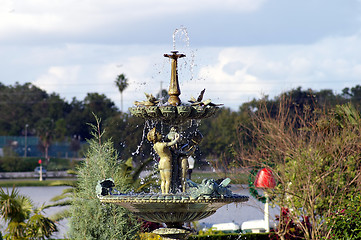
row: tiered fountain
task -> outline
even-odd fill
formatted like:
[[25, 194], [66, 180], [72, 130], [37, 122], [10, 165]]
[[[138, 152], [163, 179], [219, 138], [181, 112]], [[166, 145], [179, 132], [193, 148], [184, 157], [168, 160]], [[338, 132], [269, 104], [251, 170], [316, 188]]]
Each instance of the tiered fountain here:
[[191, 231], [183, 227], [183, 223], [200, 220], [214, 214], [216, 210], [225, 205], [231, 203], [248, 201], [248, 197], [234, 194], [229, 189], [230, 179], [219, 180], [203, 179], [202, 184], [197, 184], [185, 178], [188, 168], [188, 157], [193, 154], [203, 137], [197, 129], [192, 132], [185, 137], [178, 131], [178, 127], [190, 120], [207, 118], [215, 114], [219, 107], [210, 100], [203, 101], [204, 89], [197, 99], [192, 98], [189, 104], [182, 104], [179, 97], [181, 93], [178, 80], [177, 65], [178, 59], [186, 56], [173, 50], [170, 54], [164, 54], [164, 56], [171, 59], [171, 80], [168, 92], [169, 96], [168, 103], [162, 104], [150, 94], [146, 94], [148, 100], [140, 102], [134, 102], [136, 106], [129, 109], [134, 116], [149, 120], [157, 121], [170, 126], [170, 132], [163, 138], [160, 130], [155, 127], [148, 132], [147, 139], [153, 143], [153, 147], [159, 158], [159, 168], [161, 180], [161, 193], [141, 194], [113, 194], [109, 189], [112, 185], [105, 186], [107, 181], [101, 182], [98, 189], [98, 195], [101, 202], [117, 204], [129, 210], [139, 217], [152, 222], [165, 223], [167, 227], [153, 231], [165, 239], [186, 239]]

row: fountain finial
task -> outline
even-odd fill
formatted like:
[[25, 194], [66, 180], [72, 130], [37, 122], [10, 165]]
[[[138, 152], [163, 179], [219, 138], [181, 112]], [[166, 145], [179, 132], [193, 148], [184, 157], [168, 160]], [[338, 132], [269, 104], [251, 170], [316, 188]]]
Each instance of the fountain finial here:
[[168, 103], [171, 105], [176, 106], [180, 105], [181, 101], [179, 97], [179, 96], [181, 93], [178, 80], [177, 63], [178, 58], [181, 58], [187, 56], [184, 54], [178, 54], [178, 51], [171, 51], [171, 54], [164, 54], [164, 57], [168, 57], [168, 58], [172, 59], [171, 70], [171, 80], [168, 92], [169, 96]]

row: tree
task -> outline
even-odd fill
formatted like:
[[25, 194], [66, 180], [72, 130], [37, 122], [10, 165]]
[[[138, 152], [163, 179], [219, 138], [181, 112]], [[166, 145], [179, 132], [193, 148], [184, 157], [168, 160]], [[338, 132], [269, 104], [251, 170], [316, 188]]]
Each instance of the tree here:
[[104, 94], [92, 93], [87, 93], [87, 95], [84, 99], [83, 103], [84, 105], [83, 120], [82, 124], [86, 126], [87, 134], [87, 138], [93, 137], [89, 134], [91, 132], [91, 128], [89, 125], [89, 123], [96, 125], [96, 122], [94, 118], [94, 114], [98, 117], [102, 119], [107, 119], [112, 117], [117, 114], [117, 109], [113, 101], [105, 96]]
[[361, 108], [360, 100], [361, 98], [361, 85], [355, 85], [357, 86], [350, 88], [344, 88], [341, 95], [343, 97], [346, 99], [348, 99], [351, 103], [355, 105], [355, 106], [359, 111]]
[[128, 80], [125, 76], [124, 74], [119, 74], [121, 75], [118, 75], [115, 81], [116, 86], [117, 86], [119, 91], [121, 95], [121, 110], [123, 113], [123, 92], [128, 86]]
[[13, 188], [11, 192], [7, 191], [6, 193], [1, 187], [0, 189], [0, 214], [7, 224], [5, 237], [5, 239], [17, 240], [24, 239], [42, 239], [49, 238], [53, 233], [57, 231], [57, 227], [53, 221], [43, 215], [42, 212], [46, 207], [45, 205], [39, 208], [34, 208], [32, 202], [28, 197], [20, 195], [17, 189]]
[[94, 138], [88, 141], [90, 146], [83, 164], [78, 170], [78, 190], [73, 195], [72, 204], [70, 210], [71, 214], [70, 225], [70, 235], [72, 239], [136, 239], [139, 225], [131, 214], [123, 208], [114, 204], [102, 204], [98, 198], [95, 189], [98, 181], [109, 178], [113, 179], [116, 186], [119, 186], [119, 191], [124, 192], [130, 191], [126, 188], [125, 180], [122, 176], [117, 154], [112, 145], [111, 141], [102, 142], [102, 137], [103, 133], [100, 129], [100, 122], [97, 118], [97, 125], [93, 126], [94, 131], [92, 133]]
[[114, 144], [115, 149], [117, 150], [119, 154], [122, 159], [127, 159], [131, 157], [137, 162], [141, 161], [151, 156], [152, 148], [148, 141], [144, 141], [145, 124], [143, 119], [132, 116], [126, 113], [121, 113], [109, 118], [104, 121], [104, 127], [106, 130], [104, 134], [104, 139], [111, 139]]
[[74, 98], [73, 99], [70, 105], [71, 109], [70, 113], [66, 116], [66, 125], [68, 130], [68, 134], [73, 137], [75, 136], [78, 138], [80, 135], [80, 139], [88, 139], [92, 137], [90, 133], [91, 129], [88, 123], [96, 124], [94, 118], [93, 113], [103, 119], [107, 119], [116, 115], [117, 109], [113, 101], [108, 98], [103, 94], [93, 93], [88, 93], [82, 102]]
[[43, 118], [45, 119], [41, 119], [37, 124], [37, 128], [36, 126], [38, 136], [40, 140], [40, 145], [43, 151], [45, 156], [44, 156], [47, 161], [49, 161], [49, 158], [48, 151], [51, 143], [54, 138], [55, 132], [55, 127], [54, 122], [52, 119], [48, 118]]
[[[256, 112], [252, 117], [252, 128], [249, 128], [248, 139], [253, 140], [251, 144], [240, 141], [239, 161], [243, 167], [252, 168], [266, 167], [271, 168], [276, 177], [278, 184], [274, 190], [267, 190], [274, 203], [283, 208], [289, 210], [287, 222], [291, 220], [302, 230], [305, 239], [322, 239], [332, 234], [332, 229], [327, 228], [325, 220], [332, 215], [333, 206], [341, 204], [346, 198], [347, 194], [360, 190], [361, 148], [361, 121], [360, 114], [350, 104], [338, 106], [326, 112], [321, 109], [312, 109], [304, 105], [302, 111], [295, 109], [292, 115], [290, 109], [291, 99], [282, 99], [278, 107], [278, 113], [275, 117], [271, 117], [265, 105], [259, 105]], [[283, 239], [288, 229], [285, 219], [280, 218], [277, 234]]]

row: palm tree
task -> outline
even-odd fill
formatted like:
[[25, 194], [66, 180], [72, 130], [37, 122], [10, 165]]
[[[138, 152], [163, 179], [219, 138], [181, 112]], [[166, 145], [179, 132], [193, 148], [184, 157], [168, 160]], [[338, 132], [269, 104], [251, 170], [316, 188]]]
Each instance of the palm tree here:
[[121, 110], [123, 113], [123, 94], [122, 94], [124, 90], [128, 87], [128, 80], [125, 76], [124, 74], [119, 74], [121, 75], [118, 75], [115, 81], [115, 83], [118, 88], [121, 95]]
[[55, 127], [54, 122], [52, 119], [48, 118], [43, 118], [37, 122], [36, 127], [37, 133], [40, 140], [40, 146], [41, 146], [43, 151], [44, 151], [45, 158], [49, 163], [49, 157], [48, 153], [50, 145], [53, 140], [55, 132]]
[[1, 187], [0, 190], [0, 215], [4, 220], [7, 225], [6, 230], [5, 228], [6, 233], [4, 237], [6, 239], [18, 240], [23, 239], [44, 239], [49, 237], [53, 232], [57, 231], [57, 227], [53, 221], [43, 215], [42, 212], [46, 207], [45, 205], [39, 208], [34, 208], [31, 200], [27, 197], [19, 194], [19, 192], [14, 186], [10, 193], [9, 191], [5, 192]]

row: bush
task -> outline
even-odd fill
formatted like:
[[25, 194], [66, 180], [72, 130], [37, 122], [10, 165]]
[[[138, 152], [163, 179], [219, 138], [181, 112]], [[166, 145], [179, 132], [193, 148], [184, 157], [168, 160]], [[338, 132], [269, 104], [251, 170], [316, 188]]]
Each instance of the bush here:
[[[216, 233], [218, 234], [214, 234], [202, 235], [204, 234], [198, 235], [190, 235], [188, 239], [189, 240], [268, 240], [270, 239], [269, 235], [271, 234], [267, 233], [256, 233], [236, 234], [237, 233], [232, 234], [220, 233]], [[140, 239], [143, 240], [160, 240], [161, 238], [157, 235], [153, 233], [144, 233], [140, 234]]]
[[8, 157], [1, 157], [0, 160], [0, 171], [3, 172], [23, 172], [34, 171], [34, 168], [39, 165], [37, 164], [38, 159], [30, 158], [24, 158], [16, 156], [10, 156]]
[[[39, 167], [38, 161], [42, 158], [36, 157], [28, 157], [26, 158], [18, 156], [5, 156], [0, 158], [0, 172], [32, 172], [38, 165]], [[51, 158], [49, 164], [44, 161], [43, 165], [47, 168], [48, 171], [62, 171], [70, 169], [74, 169], [80, 163], [77, 161], [72, 161], [68, 159], [58, 158]]]
[[49, 162], [46, 167], [48, 171], [63, 171], [74, 168], [73, 164], [72, 166], [72, 161], [68, 159], [56, 158], [51, 158]]
[[251, 233], [239, 234], [233, 233], [235, 234], [218, 233], [220, 234], [202, 235], [192, 235], [187, 239], [190, 240], [269, 240], [270, 238], [269, 233]]
[[350, 195], [349, 197], [344, 203], [336, 207], [335, 205], [334, 214], [327, 218], [326, 222], [329, 230], [330, 231], [330, 235], [328, 239], [351, 239], [355, 240], [357, 239], [361, 239], [361, 214], [360, 216], [361, 208], [361, 195], [358, 194], [354, 196]]
[[71, 217], [70, 222], [70, 233], [71, 239], [90, 239], [103, 240], [113, 239], [132, 240], [137, 238], [137, 234], [140, 229], [140, 225], [134, 217], [130, 213], [120, 206], [113, 204], [102, 204], [97, 196], [95, 189], [99, 180], [110, 178], [114, 180], [116, 186], [123, 186], [124, 189], [117, 189], [122, 192], [127, 192], [125, 181], [127, 180], [120, 174], [120, 169], [117, 154], [113, 146], [112, 142], [108, 141], [101, 143], [101, 135], [98, 121], [98, 125], [93, 134], [95, 138], [89, 141], [90, 146], [84, 162], [78, 169], [78, 183], [77, 190], [73, 195], [72, 204], [70, 208]]

